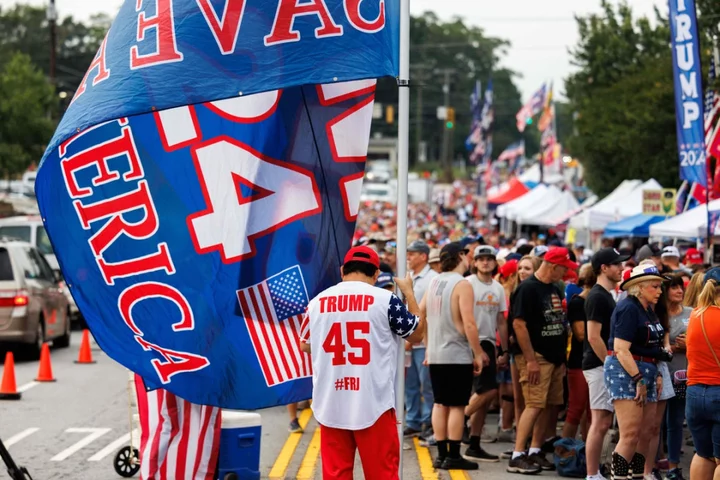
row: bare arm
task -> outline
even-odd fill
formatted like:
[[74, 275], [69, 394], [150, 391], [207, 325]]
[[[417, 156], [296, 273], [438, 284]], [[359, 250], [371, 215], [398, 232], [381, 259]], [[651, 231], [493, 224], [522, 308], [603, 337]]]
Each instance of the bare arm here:
[[500, 340], [501, 345], [503, 352], [507, 352], [509, 347], [508, 344], [508, 325], [506, 317], [503, 313], [497, 313], [497, 329], [499, 334]]
[[575, 321], [571, 323], [571, 327], [573, 335], [573, 337], [579, 341], [584, 341], [585, 337], [585, 329], [584, 322], [580, 321]]
[[531, 343], [525, 320], [516, 317], [513, 321], [513, 327], [515, 332], [515, 336], [518, 343], [525, 358], [528, 363], [536, 361], [534, 350]]
[[615, 337], [614, 340], [614, 349], [615, 355], [623, 368], [631, 378], [638, 374], [640, 370], [630, 351], [631, 342]]
[[311, 347], [309, 343], [301, 342], [300, 343], [300, 349], [302, 352], [310, 354], [311, 352]]
[[587, 320], [587, 334], [588, 342], [592, 349], [592, 350], [601, 362], [604, 363], [608, 350], [607, 346], [602, 338], [601, 333], [602, 326], [601, 323], [593, 320]]
[[414, 332], [405, 339], [412, 343], [418, 343], [422, 342], [425, 336], [426, 326], [426, 311], [425, 296], [421, 301], [421, 307], [417, 303], [412, 288], [409, 288], [409, 292], [402, 291], [403, 295], [405, 295], [408, 306], [408, 311], [413, 314], [419, 317], [419, 322]]
[[474, 293], [471, 284], [465, 281], [457, 283], [454, 290], [453, 295], [458, 295], [459, 309], [464, 331], [470, 346], [476, 358], [480, 358], [484, 352], [480, 345], [479, 336], [474, 316]]

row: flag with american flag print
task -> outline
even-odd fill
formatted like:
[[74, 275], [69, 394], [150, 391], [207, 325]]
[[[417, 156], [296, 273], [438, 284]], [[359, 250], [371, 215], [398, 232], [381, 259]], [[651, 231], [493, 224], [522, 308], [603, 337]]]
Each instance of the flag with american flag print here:
[[529, 119], [542, 111], [545, 104], [546, 96], [546, 84], [543, 84], [539, 90], [535, 92], [528, 102], [524, 105], [521, 108], [516, 115], [516, 124], [520, 133], [524, 132]]
[[313, 376], [310, 356], [300, 351], [299, 342], [300, 327], [309, 301], [305, 284], [300, 267], [295, 265], [259, 283], [238, 291], [237, 296], [249, 335], [266, 383], [270, 387], [294, 380]]
[[[705, 98], [705, 143], [707, 158], [714, 157], [716, 161], [720, 161], [720, 94], [712, 88], [708, 88]], [[718, 174], [720, 169], [716, 168], [713, 176], [708, 176], [711, 187], [711, 199], [715, 199], [720, 198], [720, 181], [718, 181]], [[713, 58], [711, 59], [708, 77], [708, 85], [712, 85], [716, 78], [716, 66]], [[708, 160], [707, 164], [709, 167], [710, 163]]]
[[147, 390], [142, 378], [135, 373], [134, 378], [140, 428], [140, 439], [139, 454], [141, 463], [140, 474], [141, 480], [214, 480], [217, 467], [222, 415], [219, 407], [194, 404], [179, 397], [163, 389]]

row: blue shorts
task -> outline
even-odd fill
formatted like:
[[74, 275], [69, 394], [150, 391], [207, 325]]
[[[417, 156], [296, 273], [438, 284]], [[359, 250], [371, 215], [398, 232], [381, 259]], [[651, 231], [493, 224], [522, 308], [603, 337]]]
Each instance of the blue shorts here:
[[498, 371], [497, 374], [497, 382], [499, 385], [502, 384], [512, 384], [512, 382], [511, 371], [509, 367], [507, 369]]
[[686, 416], [688, 427], [692, 435], [697, 454], [701, 457], [710, 460], [714, 458], [720, 459], [720, 386], [693, 385], [686, 388]]
[[[612, 401], [619, 400], [634, 400], [636, 395], [636, 386], [631, 377], [623, 368], [616, 356], [612, 355], [607, 355], [604, 366], [605, 385], [610, 395]], [[656, 379], [658, 370], [655, 364], [647, 362], [636, 362], [639, 368], [647, 385], [647, 402], [657, 402], [658, 398]]]

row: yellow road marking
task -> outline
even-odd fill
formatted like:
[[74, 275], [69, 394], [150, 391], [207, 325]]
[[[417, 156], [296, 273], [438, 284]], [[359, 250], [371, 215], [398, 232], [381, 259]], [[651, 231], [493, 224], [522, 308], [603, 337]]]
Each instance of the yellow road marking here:
[[320, 437], [321, 431], [319, 425], [315, 430], [305, 455], [302, 461], [300, 468], [296, 477], [297, 480], [310, 480], [314, 478], [315, 467], [320, 451]]
[[470, 479], [470, 478], [467, 472], [463, 470], [448, 470], [451, 479], [454, 480], [466, 480]]
[[433, 466], [433, 462], [431, 456], [427, 447], [424, 447], [419, 444], [419, 440], [416, 436], [413, 440], [421, 473], [422, 479], [425, 480], [438, 480], [438, 475]]
[[[280, 480], [284, 479], [288, 467], [292, 459], [294, 453], [302, 437], [303, 433], [291, 433], [286, 441], [277, 458], [269, 474], [269, 478], [272, 480]], [[301, 413], [298, 419], [301, 427], [305, 429], [312, 415], [312, 411], [309, 407]]]

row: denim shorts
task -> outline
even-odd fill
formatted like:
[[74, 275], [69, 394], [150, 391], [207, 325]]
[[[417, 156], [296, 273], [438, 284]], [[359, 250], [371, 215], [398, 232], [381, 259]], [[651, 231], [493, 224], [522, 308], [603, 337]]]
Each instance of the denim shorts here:
[[686, 420], [693, 439], [698, 456], [707, 459], [720, 458], [720, 386], [694, 385], [686, 387]]
[[[623, 368], [616, 356], [612, 355], [607, 355], [604, 366], [605, 384], [609, 392], [612, 401], [619, 400], [634, 400], [636, 395], [636, 385], [629, 374]], [[636, 362], [642, 374], [647, 386], [647, 402], [657, 402], [658, 398], [656, 380], [658, 370], [655, 364], [648, 362]]]

